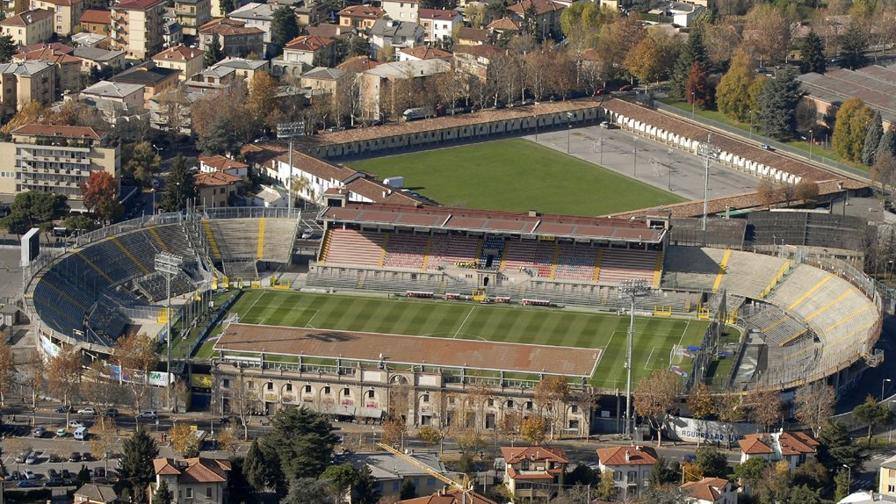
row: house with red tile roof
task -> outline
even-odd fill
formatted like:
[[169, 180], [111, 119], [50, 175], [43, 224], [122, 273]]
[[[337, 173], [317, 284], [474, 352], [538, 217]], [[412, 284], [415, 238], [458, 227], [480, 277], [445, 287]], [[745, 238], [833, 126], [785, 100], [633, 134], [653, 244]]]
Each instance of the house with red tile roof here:
[[465, 491], [455, 488], [450, 489], [444, 489], [434, 494], [410, 499], [402, 500], [398, 502], [401, 504], [496, 504], [494, 501], [471, 490]]
[[602, 474], [607, 471], [612, 472], [614, 485], [619, 493], [626, 498], [638, 496], [642, 490], [648, 486], [650, 473], [657, 460], [657, 455], [654, 449], [650, 447], [637, 445], [617, 446], [597, 449], [600, 470]]
[[212, 504], [222, 504], [231, 466], [228, 460], [195, 457], [183, 460], [176, 460], [169, 458], [158, 458], [152, 461], [156, 477], [156, 481], [150, 485], [148, 494], [152, 498], [158, 485], [165, 482], [172, 493], [173, 502], [202, 502]]
[[752, 458], [761, 458], [769, 462], [786, 461], [792, 470], [806, 461], [815, 457], [819, 442], [809, 434], [802, 432], [780, 432], [750, 434], [738, 441], [741, 452], [741, 464]]
[[454, 29], [463, 25], [463, 17], [457, 10], [440, 9], [420, 8], [418, 12], [418, 23], [423, 27], [425, 35], [425, 41], [431, 43], [446, 42], [451, 39]]
[[54, 12], [54, 32], [59, 35], [67, 37], [76, 32], [79, 25], [81, 14], [83, 10], [83, 5], [82, 0], [31, 0], [31, 9], [44, 9]]
[[111, 23], [111, 10], [87, 9], [82, 12], [79, 22], [82, 31], [103, 35], [109, 35]]
[[203, 207], [208, 208], [228, 207], [231, 199], [236, 196], [243, 181], [243, 178], [223, 172], [201, 173], [194, 174], [194, 179], [198, 200]]
[[200, 163], [199, 168], [199, 172], [206, 173], [223, 172], [232, 175], [245, 178], [248, 174], [248, 165], [239, 161], [220, 155], [213, 155], [211, 156], [199, 156], [198, 159]]
[[181, 44], [169, 48], [153, 56], [152, 60], [160, 67], [179, 71], [178, 80], [183, 81], [189, 80], [194, 76], [200, 73], [204, 68], [204, 52], [197, 48], [185, 46]]
[[364, 5], [352, 5], [345, 8], [338, 12], [340, 26], [349, 29], [353, 28], [362, 31], [370, 29], [376, 20], [384, 16], [385, 12], [382, 8], [366, 4]]
[[555, 496], [557, 492], [557, 485], [562, 485], [564, 477], [569, 460], [562, 449], [542, 446], [530, 446], [526, 447], [501, 447], [501, 454], [505, 462], [504, 483], [514, 499], [537, 499], [546, 501]]
[[415, 46], [417, 47], [403, 48], [398, 52], [398, 61], [415, 61], [431, 59], [441, 59], [447, 61], [451, 61], [453, 57], [453, 53], [442, 50], [435, 47], [425, 46]]
[[689, 482], [681, 485], [680, 488], [688, 504], [737, 504], [737, 493], [732, 483], [723, 478], [705, 477], [698, 481]]
[[525, 23], [528, 16], [534, 16], [535, 30], [535, 36], [542, 40], [550, 37], [551, 35], [560, 33], [560, 17], [563, 10], [566, 6], [560, 2], [552, 0], [521, 0], [507, 7], [511, 17], [520, 23]]
[[44, 9], [32, 9], [0, 21], [0, 34], [11, 36], [14, 42], [19, 45], [29, 45], [47, 41], [52, 37], [54, 30], [54, 16], [53, 11]]

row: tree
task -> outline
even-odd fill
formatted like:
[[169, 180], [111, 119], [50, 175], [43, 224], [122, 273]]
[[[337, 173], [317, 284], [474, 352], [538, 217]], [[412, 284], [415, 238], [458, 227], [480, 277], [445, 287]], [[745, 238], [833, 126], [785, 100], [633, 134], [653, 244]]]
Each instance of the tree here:
[[207, 69], [225, 58], [220, 41], [217, 34], [214, 34], [211, 43], [206, 48], [203, 58], [204, 65]]
[[707, 385], [699, 381], [690, 391], [687, 400], [687, 404], [694, 418], [701, 419], [706, 419], [716, 414], [716, 401]]
[[675, 462], [671, 464], [664, 458], [662, 456], [658, 456], [656, 461], [652, 467], [649, 478], [650, 486], [657, 487], [667, 484], [678, 482], [681, 478], [679, 464]]
[[[261, 461], [266, 464], [275, 468], [273, 473], [270, 468], [261, 472], [265, 477], [261, 479], [267, 486], [276, 488], [278, 494], [284, 495], [287, 488], [285, 482], [303, 478], [318, 478], [329, 464], [337, 438], [332, 432], [332, 426], [325, 416], [302, 407], [282, 409], [272, 418], [273, 430], [261, 438]], [[259, 473], [254, 469], [252, 479], [247, 473], [247, 479], [254, 484], [260, 481], [254, 477]], [[248, 470], [250, 458], [247, 454], [246, 462]]]
[[400, 447], [406, 431], [406, 424], [399, 418], [389, 418], [383, 424], [383, 432], [382, 443], [395, 447]]
[[540, 381], [535, 387], [533, 391], [533, 397], [537, 406], [539, 407], [539, 415], [547, 422], [546, 427], [550, 432], [550, 435], [553, 440], [556, 425], [565, 421], [566, 404], [570, 397], [570, 390], [568, 382], [562, 377], [558, 376], [547, 376]]
[[696, 449], [696, 457], [695, 462], [701, 473], [705, 477], [725, 477], [728, 473], [727, 461], [724, 454], [715, 447], [711, 446], [702, 446]]
[[822, 427], [827, 423], [834, 412], [834, 405], [836, 401], [836, 394], [834, 388], [822, 382], [816, 382], [801, 387], [796, 391], [795, 400], [796, 405], [795, 412], [796, 418], [811, 429], [814, 436], [818, 437]]
[[6, 394], [9, 392], [11, 386], [14, 382], [16, 374], [16, 368], [11, 347], [5, 340], [0, 341], [0, 407], [4, 407]]
[[[357, 480], [359, 476], [357, 471], [350, 463], [346, 463], [338, 465], [332, 465], [326, 468], [319, 478], [324, 481], [328, 482], [331, 488], [335, 504], [339, 504], [350, 490]], [[412, 497], [404, 497], [402, 492], [402, 499]]]
[[681, 464], [682, 478], [682, 482], [687, 482], [698, 481], [703, 478], [703, 473], [699, 466], [694, 462], [687, 461]]
[[829, 422], [821, 428], [819, 435], [818, 460], [830, 471], [837, 471], [841, 466], [846, 465], [850, 467], [859, 467], [865, 458], [861, 448], [854, 445], [845, 426], [838, 422]]
[[64, 226], [71, 231], [78, 232], [88, 232], [97, 229], [99, 226], [95, 220], [83, 214], [70, 214], [63, 222]]
[[688, 42], [679, 53], [675, 61], [674, 67], [672, 71], [672, 84], [670, 92], [675, 96], [682, 98], [686, 98], [686, 85], [694, 62], [699, 63], [703, 69], [708, 68], [708, 58], [706, 49], [703, 42], [703, 34], [702, 29], [698, 28], [691, 31], [688, 37]]
[[[637, 78], [641, 83], [645, 84], [666, 79], [671, 71], [678, 47], [673, 39], [664, 32], [660, 31], [653, 31], [641, 39], [638, 43], [626, 56], [624, 62], [626, 70]], [[589, 3], [585, 5], [594, 5]]]
[[221, 16], [225, 16], [231, 12], [236, 9], [235, 0], [221, 0], [219, 9], [221, 13], [212, 13], [213, 17]]
[[712, 89], [707, 82], [708, 76], [706, 70], [699, 63], [694, 62], [688, 76], [685, 88], [688, 103], [695, 105], [701, 108], [706, 108], [712, 103]]
[[723, 75], [716, 89], [716, 101], [718, 110], [727, 116], [742, 122], [749, 121], [751, 112], [749, 88], [755, 76], [749, 56], [744, 51], [738, 51], [733, 58], [728, 71]]
[[424, 426], [419, 429], [417, 435], [419, 439], [425, 443], [432, 445], [439, 444], [442, 440], [443, 436], [441, 432], [433, 427], [429, 426]]
[[417, 497], [417, 493], [416, 488], [412, 480], [408, 478], [403, 481], [400, 489], [400, 493], [399, 498], [402, 500], [411, 499]]
[[609, 469], [604, 469], [600, 475], [600, 481], [597, 490], [597, 497], [604, 500], [611, 500], [615, 496], [616, 490], [613, 471]]
[[866, 130], [866, 134], [861, 153], [861, 160], [864, 165], [871, 166], [874, 164], [874, 159], [883, 136], [883, 131], [882, 120], [879, 112], [875, 111], [873, 116]]
[[118, 198], [119, 192], [118, 181], [109, 173], [105, 171], [93, 170], [83, 183], [81, 189], [85, 207], [103, 222], [110, 223], [121, 214], [123, 208]]
[[120, 373], [131, 373], [131, 378], [128, 382], [132, 392], [135, 412], [142, 408], [144, 398], [148, 388], [148, 376], [150, 371], [155, 368], [158, 361], [155, 343], [152, 338], [145, 334], [136, 333], [120, 337], [116, 341], [113, 350], [113, 358], [121, 368]]
[[782, 418], [782, 412], [780, 396], [776, 391], [756, 391], [751, 394], [747, 400], [747, 404], [750, 410], [750, 415], [752, 419], [762, 427], [764, 432], [768, 432], [770, 427], [779, 422]]
[[634, 408], [636, 413], [641, 416], [647, 418], [657, 433], [657, 446], [661, 446], [662, 440], [662, 432], [667, 418], [681, 392], [682, 385], [680, 377], [672, 371], [665, 369], [658, 369], [640, 381], [634, 392]]
[[8, 63], [11, 59], [16, 50], [16, 44], [9, 34], [0, 36], [0, 63]]
[[811, 489], [805, 485], [801, 485], [797, 486], [794, 486], [789, 489], [788, 495], [786, 501], [787, 503], [814, 504], [821, 504], [822, 501], [816, 490]]
[[357, 502], [357, 504], [377, 504], [380, 499], [380, 495], [378, 487], [372, 475], [370, 468], [365, 465], [358, 472], [358, 477], [352, 490], [353, 497], [352, 502]]
[[274, 52], [276, 54], [291, 40], [300, 34], [300, 29], [294, 12], [291, 7], [282, 6], [273, 11], [272, 15], [271, 30], [271, 44], [275, 47]]
[[281, 500], [281, 504], [332, 504], [329, 486], [326, 482], [312, 478], [298, 478], [290, 481], [288, 487], [288, 494]]
[[810, 179], [803, 178], [795, 185], [794, 189], [795, 197], [796, 199], [808, 202], [814, 201], [818, 196], [820, 191], [818, 183]]
[[791, 31], [790, 21], [780, 8], [773, 4], [760, 3], [754, 6], [747, 15], [744, 30], [744, 46], [755, 59], [759, 60], [761, 65], [780, 63], [784, 61], [790, 46]]
[[637, 45], [644, 35], [644, 28], [635, 16], [615, 17], [612, 22], [608, 22], [602, 25], [600, 30], [596, 49], [610, 77], [621, 77], [621, 72], [624, 68], [624, 62], [629, 50]]
[[560, 21], [561, 30], [573, 51], [578, 53], [588, 48], [596, 47], [598, 35], [602, 26], [613, 18], [613, 13], [606, 9], [601, 8], [599, 4], [588, 2], [582, 2], [572, 4], [561, 12]]
[[256, 490], [262, 491], [268, 488], [272, 488], [277, 484], [282, 482], [282, 475], [276, 458], [276, 454], [263, 445], [257, 439], [252, 442], [244, 460], [243, 472], [248, 483]]
[[133, 500], [141, 502], [145, 502], [145, 490], [148, 484], [155, 479], [155, 473], [152, 461], [158, 456], [158, 448], [154, 440], [144, 431], [137, 431], [131, 437], [124, 440], [122, 447], [122, 455], [119, 462], [119, 476], [130, 488]]
[[161, 161], [160, 157], [151, 143], [147, 141], [143, 141], [136, 144], [133, 148], [130, 158], [126, 164], [125, 168], [133, 179], [145, 187], [149, 186], [152, 180], [153, 175], [158, 171]]
[[802, 95], [794, 70], [788, 68], [776, 71], [775, 76], [766, 81], [759, 96], [758, 111], [758, 122], [761, 130], [767, 135], [780, 140], [786, 140], [791, 137], [795, 124], [795, 113], [796, 107]]
[[811, 72], [820, 73], [825, 73], [826, 69], [826, 59], [824, 53], [823, 41], [813, 29], [804, 39], [800, 47], [800, 69], [801, 73], [807, 73]]
[[272, 112], [276, 110], [277, 90], [278, 85], [274, 78], [266, 72], [258, 72], [252, 79], [249, 89], [249, 97], [247, 101], [246, 106], [249, 117], [259, 125], [263, 124], [270, 127], [274, 126], [269, 119], [274, 118]]
[[172, 448], [186, 458], [198, 456], [200, 445], [199, 439], [195, 434], [194, 430], [186, 423], [181, 422], [175, 424], [171, 429], [169, 434]]
[[104, 416], [98, 419], [91, 428], [91, 451], [98, 456], [102, 458], [105, 468], [108, 469], [108, 459], [118, 442], [119, 437], [113, 419]]
[[841, 51], [840, 55], [841, 59], [841, 66], [853, 70], [864, 66], [868, 63], [865, 54], [868, 44], [868, 35], [866, 29], [853, 18], [850, 22], [840, 41]]
[[896, 155], [885, 149], [881, 149], [876, 156], [875, 162], [870, 171], [870, 176], [871, 180], [881, 185], [882, 188], [886, 193], [888, 189], [896, 180]]
[[855, 408], [853, 413], [857, 420], [863, 423], [867, 424], [867, 439], [869, 443], [875, 426], [888, 423], [892, 420], [892, 413], [887, 405], [879, 402], [871, 395], [867, 395], [865, 402]]
[[768, 462], [760, 458], [751, 458], [746, 461], [738, 465], [734, 469], [734, 475], [740, 483], [746, 487], [745, 492], [750, 493], [752, 489], [756, 488], [757, 484], [761, 481], [768, 466]]
[[10, 213], [4, 218], [3, 223], [10, 233], [23, 234], [33, 227], [39, 227], [63, 216], [68, 210], [65, 196], [57, 194], [33, 191], [27, 191], [16, 195], [10, 209]]
[[834, 481], [835, 485], [834, 498], [834, 502], [839, 502], [849, 494], [850, 478], [849, 470], [841, 467], [835, 473]]
[[832, 144], [838, 155], [849, 160], [860, 162], [868, 127], [873, 117], [873, 112], [860, 98], [854, 97], [844, 101], [837, 111], [832, 138]]
[[162, 481], [158, 486], [154, 494], [153, 498], [153, 502], [159, 504], [173, 504], [173, 494], [169, 489], [168, 485], [166, 481]]
[[0, 130], [4, 134], [8, 134], [22, 126], [38, 121], [45, 110], [44, 105], [36, 101], [32, 101], [23, 105], [16, 113]]
[[878, 146], [878, 150], [876, 156], [885, 151], [890, 153], [896, 156], [896, 130], [891, 127], [886, 130], [883, 135]]
[[540, 445], [545, 439], [547, 430], [544, 419], [541, 416], [533, 415], [523, 419], [520, 428], [520, 437], [532, 445]]
[[166, 181], [165, 192], [161, 206], [165, 211], [174, 212], [183, 211], [186, 207], [188, 202], [195, 199], [197, 195], [193, 174], [187, 169], [185, 161], [183, 157], [179, 155], [173, 161]]
[[[62, 399], [63, 405], [70, 406], [72, 402], [73, 396], [76, 392], [80, 384], [81, 372], [82, 368], [81, 363], [81, 353], [75, 350], [70, 348], [62, 350], [56, 355], [48, 359], [46, 370], [46, 378], [51, 391]], [[69, 413], [67, 410], [66, 415], [66, 424], [69, 420]]]

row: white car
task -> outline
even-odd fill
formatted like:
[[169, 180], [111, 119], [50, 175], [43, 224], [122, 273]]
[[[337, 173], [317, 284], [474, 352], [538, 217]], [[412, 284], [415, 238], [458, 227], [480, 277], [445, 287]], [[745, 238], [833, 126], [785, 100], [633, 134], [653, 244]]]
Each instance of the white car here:
[[85, 427], [83, 423], [77, 420], [71, 420], [68, 425], [69, 429], [74, 429], [72, 430]]
[[96, 415], [96, 410], [92, 407], [85, 407], [77, 410], [77, 414], [81, 415], [94, 416]]
[[157, 412], [153, 410], [142, 411], [137, 417], [141, 420], [156, 420], [158, 417]]

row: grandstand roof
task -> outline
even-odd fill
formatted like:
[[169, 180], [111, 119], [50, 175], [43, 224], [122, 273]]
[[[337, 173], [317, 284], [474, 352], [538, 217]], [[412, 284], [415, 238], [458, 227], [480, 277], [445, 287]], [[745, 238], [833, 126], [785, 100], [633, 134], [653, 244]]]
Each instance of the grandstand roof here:
[[350, 204], [343, 208], [330, 207], [324, 210], [321, 215], [322, 221], [328, 221], [386, 226], [399, 226], [449, 230], [514, 234], [614, 241], [657, 243], [662, 242], [665, 229], [648, 228], [645, 222], [596, 217], [585, 217], [506, 212], [438, 207], [413, 207], [381, 204], [377, 205]]
[[422, 364], [446, 367], [542, 373], [566, 376], [591, 376], [601, 351], [597, 349], [577, 348], [488, 341], [466, 340], [436, 337], [357, 332], [249, 324], [232, 323], [224, 330], [214, 349], [225, 352], [273, 354], [322, 358], [338, 358], [379, 363], [384, 360], [396, 364]]

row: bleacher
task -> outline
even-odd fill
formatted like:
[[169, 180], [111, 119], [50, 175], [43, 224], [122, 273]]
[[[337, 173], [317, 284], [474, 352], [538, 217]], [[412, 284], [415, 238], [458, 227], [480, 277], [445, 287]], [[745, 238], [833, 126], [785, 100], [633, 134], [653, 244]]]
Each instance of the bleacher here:
[[461, 235], [438, 234], [432, 236], [432, 240], [428, 257], [427, 270], [434, 270], [440, 267], [453, 266], [459, 263], [467, 264], [476, 261], [479, 256], [483, 239], [476, 237]]
[[222, 219], [207, 221], [217, 247], [220, 260], [247, 260], [256, 259], [259, 239], [259, 230], [258, 219]]
[[778, 307], [768, 304], [756, 305], [747, 313], [742, 314], [743, 319], [763, 335], [768, 345], [778, 347], [793, 344], [803, 336], [810, 334], [808, 327], [803, 323]]
[[609, 285], [617, 285], [629, 280], [642, 280], [652, 284], [657, 268], [659, 252], [650, 250], [620, 249], [608, 248], [603, 251], [600, 267], [599, 275], [597, 279], [598, 283]]
[[[167, 280], [164, 274], [157, 272], [153, 272], [149, 274], [134, 280], [135, 285], [141, 294], [150, 302], [154, 302], [165, 299], [167, 294]], [[174, 297], [193, 291], [195, 288], [191, 279], [182, 271], [171, 277], [171, 294]]]
[[385, 243], [385, 253], [384, 266], [392, 268], [401, 268], [418, 270], [423, 268], [424, 259], [430, 238], [426, 235], [405, 233], [390, 233]]
[[290, 262], [297, 229], [297, 223], [294, 219], [266, 218], [268, 219], [258, 219], [264, 223], [264, 233], [259, 235], [259, 245], [255, 248], [260, 249], [261, 253], [258, 259], [266, 261], [286, 264]]
[[586, 244], [566, 243], [561, 243], [559, 247], [559, 253], [554, 278], [560, 280], [566, 280], [580, 282], [592, 282], [595, 278], [595, 268], [598, 255], [598, 248]]
[[368, 266], [382, 266], [384, 251], [383, 247], [386, 237], [383, 233], [350, 229], [332, 229], [327, 232], [321, 259], [325, 264], [338, 264]]
[[757, 299], [770, 287], [774, 286], [775, 279], [787, 272], [789, 264], [787, 260], [772, 256], [756, 254], [742, 251], [692, 247], [670, 246], [665, 253], [662, 284], [664, 287], [709, 290], [723, 290], [745, 297]]

